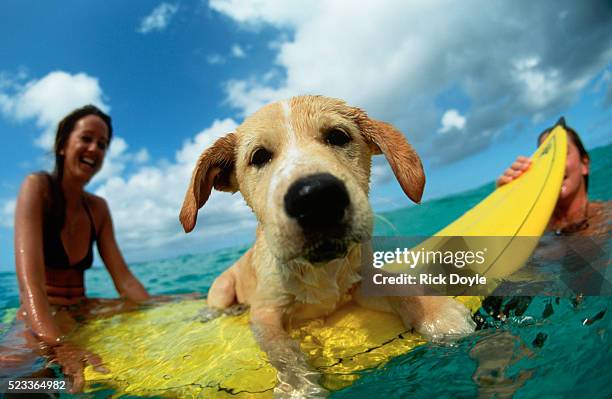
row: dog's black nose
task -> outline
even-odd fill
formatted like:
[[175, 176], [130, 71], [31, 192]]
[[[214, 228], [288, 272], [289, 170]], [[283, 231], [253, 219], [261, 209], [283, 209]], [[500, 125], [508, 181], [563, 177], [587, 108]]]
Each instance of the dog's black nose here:
[[342, 228], [341, 223], [349, 203], [349, 198], [347, 190], [343, 182], [329, 173], [321, 173], [307, 176], [296, 181], [290, 186], [284, 198], [284, 204], [285, 210], [289, 216], [295, 219], [306, 233], [324, 233]]

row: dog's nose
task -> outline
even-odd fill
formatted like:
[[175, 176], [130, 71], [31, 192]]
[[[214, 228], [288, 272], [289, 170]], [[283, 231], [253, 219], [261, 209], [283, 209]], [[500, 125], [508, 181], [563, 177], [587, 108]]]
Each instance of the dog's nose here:
[[321, 173], [307, 176], [295, 181], [289, 188], [284, 198], [284, 205], [286, 213], [297, 221], [306, 233], [325, 232], [338, 229], [350, 202], [347, 190], [343, 182], [329, 173]]

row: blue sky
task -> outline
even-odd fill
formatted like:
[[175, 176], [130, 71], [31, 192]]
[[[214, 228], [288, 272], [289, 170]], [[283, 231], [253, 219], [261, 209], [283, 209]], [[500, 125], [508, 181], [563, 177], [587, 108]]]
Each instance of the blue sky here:
[[[492, 180], [518, 155], [533, 152], [536, 133], [554, 122], [562, 114], [581, 134], [589, 149], [612, 142], [612, 6], [607, 2], [544, 1], [540, 2], [416, 2], [394, 1], [361, 2], [275, 1], [151, 1], [57, 2], [8, 0], [0, 3], [0, 172], [0, 270], [12, 269], [13, 209], [19, 186], [27, 173], [50, 167], [49, 144], [57, 121], [71, 109], [92, 102], [111, 112], [116, 136], [103, 170], [87, 189], [104, 196], [111, 206], [119, 242], [129, 262], [204, 251], [251, 240], [255, 221], [239, 195], [215, 194], [205, 208], [195, 233], [183, 234], [177, 218], [190, 173], [198, 154], [217, 137], [231, 131], [246, 116], [267, 102], [302, 94], [322, 94], [343, 99], [400, 128], [421, 154], [427, 171], [426, 200], [471, 188]], [[372, 201], [377, 212], [409, 205], [382, 157], [374, 162]]]

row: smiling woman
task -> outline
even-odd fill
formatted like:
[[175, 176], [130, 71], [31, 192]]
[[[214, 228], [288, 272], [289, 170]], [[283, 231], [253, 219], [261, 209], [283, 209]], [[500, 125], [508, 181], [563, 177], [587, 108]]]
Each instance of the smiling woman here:
[[[86, 362], [98, 367], [102, 362], [98, 357], [68, 342], [63, 338], [90, 309], [104, 301], [85, 298], [84, 271], [93, 265], [93, 243], [97, 241], [97, 247], [118, 291], [123, 298], [133, 301], [145, 300], [149, 297], [143, 286], [128, 269], [115, 240], [110, 212], [104, 199], [85, 191], [84, 187], [101, 168], [112, 136], [111, 118], [92, 104], [72, 111], [59, 123], [54, 144], [55, 166], [52, 174], [42, 172], [29, 175], [22, 185], [17, 202], [15, 220], [15, 256], [21, 303], [17, 324], [8, 337], [13, 340], [9, 346], [22, 349], [43, 347], [46, 354], [62, 365], [64, 373], [73, 377], [75, 390], [80, 389], [83, 368]], [[4, 363], [25, 361], [22, 356], [0, 355]], [[110, 304], [123, 306], [124, 302], [111, 301]], [[25, 351], [35, 357], [38, 351]]]
[[[593, 202], [588, 200], [588, 193], [590, 166], [590, 158], [577, 132], [566, 124], [565, 118], [561, 117], [557, 123], [565, 129], [568, 134], [568, 144], [565, 173], [556, 206], [549, 222], [548, 229], [558, 235], [576, 234], [585, 235], [593, 235], [607, 233], [609, 229], [609, 221], [612, 206], [610, 202]], [[498, 187], [506, 184], [519, 177], [528, 170], [531, 164], [531, 160], [523, 156], [519, 156], [516, 160], [495, 182]], [[538, 138], [539, 146], [554, 128], [550, 128], [543, 131]]]

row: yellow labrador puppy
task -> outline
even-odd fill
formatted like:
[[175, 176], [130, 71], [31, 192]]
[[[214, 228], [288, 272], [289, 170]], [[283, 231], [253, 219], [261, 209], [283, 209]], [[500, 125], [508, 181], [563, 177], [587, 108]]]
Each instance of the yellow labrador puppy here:
[[254, 245], [232, 266], [214, 281], [208, 296], [209, 307], [226, 308], [237, 302], [251, 306], [250, 321], [258, 342], [278, 371], [279, 383], [274, 391], [280, 396], [317, 396], [325, 393], [316, 383], [317, 374], [309, 368], [299, 349], [286, 332], [293, 320], [327, 316], [348, 300], [354, 299], [364, 306], [399, 314], [406, 326], [431, 337], [472, 332], [474, 327], [468, 310], [456, 301], [445, 297], [369, 298], [361, 296], [359, 288], [362, 245], [370, 236], [374, 223], [368, 196], [372, 154], [384, 154], [404, 192], [415, 202], [420, 201], [425, 181], [421, 160], [401, 133], [389, 124], [371, 119], [360, 109], [346, 105], [343, 101], [319, 96], [301, 96], [265, 106], [246, 120], [233, 132], [219, 139], [202, 153], [195, 167], [179, 218], [187, 233], [195, 227], [198, 211], [206, 202], [213, 189], [233, 192], [240, 191], [259, 222]]

